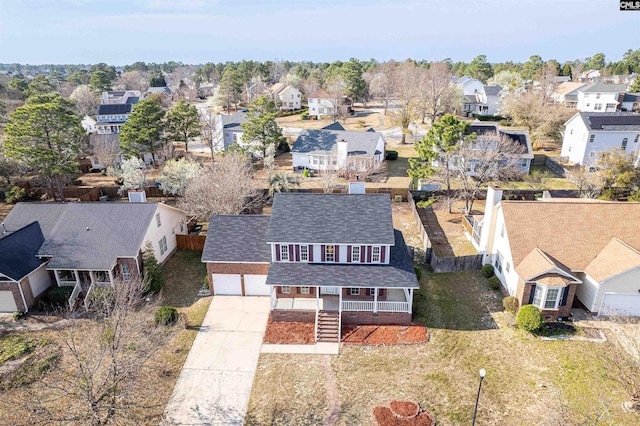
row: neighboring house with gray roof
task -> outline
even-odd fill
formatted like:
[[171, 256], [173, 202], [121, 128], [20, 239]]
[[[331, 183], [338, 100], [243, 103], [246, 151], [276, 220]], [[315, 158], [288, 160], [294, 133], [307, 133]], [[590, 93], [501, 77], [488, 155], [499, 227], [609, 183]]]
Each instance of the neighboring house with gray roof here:
[[169, 96], [173, 93], [171, 91], [168, 87], [164, 86], [162, 87], [149, 87], [145, 95], [147, 97], [152, 94], [158, 93], [164, 96]]
[[247, 110], [242, 110], [232, 114], [226, 115], [220, 115], [220, 122], [222, 126], [222, 131], [224, 148], [225, 152], [231, 145], [236, 144], [243, 146], [242, 136], [243, 132], [241, 125], [246, 122], [246, 118]]
[[500, 94], [502, 87], [498, 85], [492, 86], [483, 86], [483, 88], [475, 94], [476, 101], [474, 113], [481, 115], [494, 115], [498, 113], [498, 106], [500, 98]]
[[362, 171], [378, 168], [384, 160], [386, 143], [382, 134], [374, 131], [360, 132], [337, 130], [330, 130], [326, 128], [318, 130], [303, 130], [298, 137], [291, 150], [293, 170], [298, 171], [306, 169], [322, 172], [327, 171], [347, 170]]
[[401, 232], [393, 229], [390, 197], [385, 194], [322, 194], [276, 193], [271, 216], [212, 216], [202, 259], [207, 265], [210, 290], [214, 295], [271, 296], [271, 321], [298, 321], [315, 322], [316, 341], [339, 341], [341, 324], [409, 324], [411, 319], [413, 291], [419, 287], [408, 250]]
[[626, 84], [593, 83], [578, 90], [577, 110], [583, 112], [614, 112], [621, 110], [621, 105], [626, 89]]
[[627, 112], [579, 112], [566, 122], [565, 127], [561, 155], [571, 163], [586, 166], [595, 166], [602, 153], [615, 149], [619, 149], [637, 159], [640, 154], [640, 115]]
[[10, 233], [4, 227], [0, 226], [0, 312], [9, 313], [19, 311], [25, 313], [36, 303], [40, 295], [51, 286], [51, 278], [46, 269], [46, 261], [42, 260], [37, 257], [38, 250], [44, 241], [44, 236], [37, 222], [33, 222], [21, 228], [16, 232]]
[[187, 233], [186, 216], [183, 211], [160, 203], [18, 203], [2, 223], [5, 239], [24, 230], [28, 223], [36, 222], [44, 239], [34, 255], [46, 264], [46, 268], [58, 286], [74, 286], [71, 302], [75, 301], [77, 297], [84, 299], [94, 287], [107, 285], [117, 278], [128, 280], [142, 272], [142, 253], [149, 241], [156, 258], [162, 264], [177, 247], [176, 235]]
[[625, 112], [629, 112], [640, 113], [640, 93], [625, 93], [622, 100], [621, 105], [621, 110]]

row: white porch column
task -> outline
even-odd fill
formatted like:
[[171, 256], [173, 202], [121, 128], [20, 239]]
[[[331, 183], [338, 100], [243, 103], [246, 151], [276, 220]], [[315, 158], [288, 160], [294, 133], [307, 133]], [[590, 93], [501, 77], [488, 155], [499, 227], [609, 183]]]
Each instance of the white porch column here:
[[376, 313], [377, 313], [378, 294], [378, 289], [376, 288], [373, 289], [374, 293], [374, 307], [373, 312]]
[[92, 284], [95, 280], [96, 281], [94, 273], [94, 271], [89, 271], [90, 279], [90, 280]]
[[274, 308], [275, 296], [276, 288], [275, 286], [271, 286], [270, 293], [270, 306], [272, 310]]
[[74, 270], [75, 277], [76, 279], [76, 283], [80, 285], [80, 279], [79, 272], [78, 270]]
[[315, 287], [316, 297], [316, 311], [317, 313], [320, 309], [320, 297], [319, 299], [320, 291], [320, 287]]
[[409, 289], [408, 307], [408, 313], [412, 314], [412, 309], [413, 293], [413, 289]]
[[112, 269], [108, 271], [109, 279], [111, 285], [113, 286], [114, 279], [113, 274], [113, 269]]
[[341, 316], [342, 310], [342, 287], [338, 287], [339, 299], [339, 313]]

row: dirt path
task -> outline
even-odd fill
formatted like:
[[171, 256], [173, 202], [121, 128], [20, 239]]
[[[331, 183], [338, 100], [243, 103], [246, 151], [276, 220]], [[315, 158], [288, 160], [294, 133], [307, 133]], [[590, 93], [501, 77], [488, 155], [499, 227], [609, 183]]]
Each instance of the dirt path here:
[[340, 416], [340, 404], [336, 382], [336, 378], [331, 363], [331, 355], [326, 355], [323, 360], [326, 383], [327, 398], [329, 409], [324, 421], [324, 426], [335, 426]]

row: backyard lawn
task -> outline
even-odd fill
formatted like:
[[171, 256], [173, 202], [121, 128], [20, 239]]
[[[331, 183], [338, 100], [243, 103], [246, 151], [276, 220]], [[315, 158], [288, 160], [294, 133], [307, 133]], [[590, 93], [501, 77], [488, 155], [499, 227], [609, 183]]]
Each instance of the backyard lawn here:
[[429, 327], [431, 338], [429, 343], [406, 346], [366, 347], [344, 345], [338, 356], [261, 354], [249, 406], [249, 415], [246, 424], [319, 424], [332, 413], [338, 425], [373, 425], [373, 409], [380, 405], [388, 405], [391, 400], [407, 400], [416, 402], [434, 414], [438, 425], [471, 424], [478, 383], [478, 372], [481, 367], [487, 371], [479, 404], [477, 424], [492, 425], [565, 425], [596, 424], [598, 415], [602, 424], [638, 425], [638, 415], [623, 412], [620, 404], [626, 397], [620, 385], [609, 376], [604, 363], [610, 343], [592, 343], [580, 341], [542, 341], [511, 326], [512, 318], [501, 310], [501, 294], [489, 290], [486, 280], [477, 272], [435, 274], [426, 272], [414, 300], [414, 319]]
[[165, 281], [165, 285], [163, 289], [163, 304], [176, 307], [184, 307], [189, 306], [197, 300], [197, 295], [202, 286], [207, 275], [206, 266], [201, 260], [202, 253], [198, 251], [184, 250], [177, 250], [163, 266]]

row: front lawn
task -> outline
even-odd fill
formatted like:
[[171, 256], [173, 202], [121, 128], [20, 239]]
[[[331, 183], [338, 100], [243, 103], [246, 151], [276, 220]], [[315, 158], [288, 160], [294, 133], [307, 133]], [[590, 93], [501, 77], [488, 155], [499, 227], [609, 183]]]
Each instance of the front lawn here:
[[202, 287], [207, 274], [205, 264], [201, 262], [202, 253], [198, 251], [184, 250], [177, 250], [162, 267], [164, 272], [165, 284], [162, 291], [164, 300], [163, 304], [176, 307], [183, 307], [190, 306], [198, 299], [197, 294]]
[[428, 343], [406, 346], [369, 347], [343, 346], [339, 356], [261, 354], [249, 406], [253, 424], [278, 420], [277, 424], [316, 424], [334, 407], [339, 407], [338, 425], [372, 425], [372, 410], [379, 405], [387, 405], [393, 400], [409, 400], [419, 403], [434, 414], [438, 425], [471, 424], [478, 383], [478, 372], [481, 367], [487, 371], [479, 404], [477, 424], [507, 425], [561, 424], [565, 425], [594, 424], [599, 415], [603, 424], [634, 425], [638, 423], [637, 415], [623, 412], [620, 405], [626, 397], [620, 384], [610, 378], [602, 361], [607, 356], [610, 343], [593, 343], [578, 341], [542, 341], [508, 325], [511, 321], [501, 309], [501, 295], [489, 289], [486, 280], [477, 272], [438, 274], [425, 272], [420, 289], [414, 297], [414, 319], [428, 326], [431, 339]]

